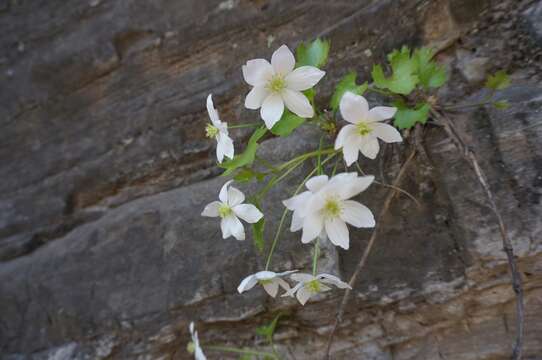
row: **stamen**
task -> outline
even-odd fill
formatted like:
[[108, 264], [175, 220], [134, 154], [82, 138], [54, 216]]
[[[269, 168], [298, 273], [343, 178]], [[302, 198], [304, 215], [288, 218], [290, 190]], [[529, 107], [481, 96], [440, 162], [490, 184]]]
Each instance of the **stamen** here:
[[271, 92], [278, 93], [282, 91], [285, 87], [286, 83], [283, 77], [279, 75], [275, 75], [269, 82], [267, 87]]
[[315, 279], [307, 283], [306, 283], [305, 287], [312, 293], [315, 294], [320, 292], [321, 290], [321, 286], [319, 281]]
[[224, 204], [221, 204], [218, 210], [220, 218], [224, 218], [232, 214], [233, 212], [231, 208], [226, 204], [222, 203]]
[[216, 138], [219, 133], [219, 129], [211, 124], [207, 124], [206, 128], [205, 129], [206, 133], [206, 137], [211, 138]]
[[324, 207], [324, 212], [325, 216], [329, 218], [333, 218], [339, 216], [342, 210], [340, 205], [336, 198], [330, 198], [326, 200]]
[[368, 123], [362, 122], [361, 122], [356, 125], [359, 135], [363, 136], [367, 135], [372, 132], [372, 128], [370, 127], [369, 127]]

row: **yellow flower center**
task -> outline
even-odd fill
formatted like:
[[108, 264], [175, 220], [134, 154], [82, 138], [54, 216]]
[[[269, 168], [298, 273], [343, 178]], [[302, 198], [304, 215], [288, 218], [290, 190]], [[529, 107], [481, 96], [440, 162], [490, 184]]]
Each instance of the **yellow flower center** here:
[[319, 281], [315, 279], [307, 283], [306, 283], [305, 287], [312, 293], [315, 294], [320, 292], [321, 290], [321, 286]]
[[233, 211], [232, 210], [227, 204], [221, 204], [218, 209], [219, 215], [222, 218], [224, 218], [232, 214]]
[[206, 133], [206, 137], [211, 138], [216, 138], [219, 133], [219, 129], [213, 125], [208, 123], [205, 129]]
[[329, 218], [333, 218], [339, 216], [341, 212], [341, 207], [337, 199], [334, 198], [330, 198], [325, 201], [324, 208], [323, 208], [325, 216]]
[[285, 79], [280, 75], [274, 75], [269, 82], [267, 87], [271, 92], [275, 93], [279, 93], [285, 88], [286, 84]]
[[357, 130], [359, 134], [359, 135], [363, 136], [367, 135], [372, 132], [372, 128], [365, 122], [361, 122], [357, 124], [356, 125]]
[[189, 342], [187, 345], [187, 350], [190, 354], [194, 354], [196, 348], [194, 343], [193, 342]]
[[270, 284], [274, 281], [271, 279], [262, 279], [264, 280], [259, 280], [259, 282], [261, 285], [265, 285]]

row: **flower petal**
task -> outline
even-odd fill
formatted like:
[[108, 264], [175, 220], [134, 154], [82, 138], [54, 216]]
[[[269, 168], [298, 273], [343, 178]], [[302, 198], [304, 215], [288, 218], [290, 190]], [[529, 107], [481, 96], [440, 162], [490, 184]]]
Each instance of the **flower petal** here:
[[339, 105], [341, 114], [344, 119], [345, 120], [351, 123], [356, 124], [367, 119], [369, 110], [369, 106], [367, 100], [363, 96], [357, 95], [353, 93], [348, 91], [342, 97]]
[[394, 127], [390, 125], [382, 123], [375, 123], [371, 124], [373, 135], [383, 140], [384, 142], [389, 143], [398, 142], [402, 142], [402, 137], [399, 131]]
[[238, 240], [245, 240], [245, 233], [244, 228], [242, 224], [238, 218], [234, 215], [231, 215], [224, 218], [223, 217], [224, 228], [226, 228], [230, 233], [232, 235]]
[[245, 196], [241, 191], [236, 188], [232, 186], [231, 185], [228, 189], [228, 204], [230, 207], [234, 207], [237, 205], [241, 204], [245, 200]]
[[230, 226], [229, 225], [225, 218], [222, 218], [220, 223], [223, 240], [231, 236], [232, 235]]
[[233, 180], [229, 180], [223, 185], [219, 193], [219, 199], [224, 203], [228, 203], [228, 188], [229, 184], [233, 182]]
[[265, 271], [260, 271], [255, 274], [254, 274], [258, 280], [268, 280], [273, 279], [277, 277], [277, 275], [275, 272], [264, 270]]
[[349, 124], [341, 128], [336, 138], [334, 146], [335, 150], [337, 150], [344, 146], [344, 143], [349, 136], [357, 135], [356, 134], [356, 126], [354, 125]]
[[242, 66], [243, 77], [248, 84], [254, 86], [264, 86], [272, 76], [274, 72], [272, 66], [267, 60], [263, 59], [254, 59], [252, 60], [248, 60], [246, 64]]
[[326, 175], [321, 175], [310, 178], [306, 183], [306, 187], [312, 192], [315, 193], [328, 183], [328, 176]]
[[211, 217], [217, 217], [219, 216], [219, 212], [218, 210], [220, 206], [222, 203], [219, 201], [214, 201], [205, 206], [205, 207], [201, 214], [202, 216]]
[[398, 108], [392, 107], [377, 106], [377, 107], [372, 108], [369, 112], [367, 119], [367, 121], [374, 122], [376, 122], [392, 118], [395, 114]]
[[270, 129], [274, 126], [275, 123], [279, 121], [284, 111], [284, 102], [282, 98], [279, 94], [270, 94], [264, 101], [261, 107], [260, 112], [261, 116], [265, 123], [267, 128]]
[[287, 108], [295, 114], [303, 118], [312, 118], [314, 115], [314, 110], [311, 104], [306, 96], [302, 93], [298, 91], [292, 90], [286, 88], [281, 92], [282, 98]]
[[221, 133], [220, 133], [217, 140], [217, 158], [219, 162], [222, 162], [224, 156], [225, 156], [231, 159], [234, 157], [234, 148], [233, 141], [227, 134]]
[[251, 204], [239, 204], [232, 208], [233, 212], [239, 217], [248, 223], [255, 223], [259, 221], [263, 216], [263, 215], [257, 207]]
[[275, 72], [284, 76], [290, 73], [294, 69], [295, 63], [295, 58], [293, 54], [290, 50], [286, 45], [283, 45], [277, 49], [273, 54], [271, 59], [271, 63]]
[[302, 240], [301, 238], [302, 243], [307, 243], [315, 239], [320, 233], [324, 225], [323, 218], [319, 213], [308, 214], [304, 219], [303, 226]]
[[262, 285], [265, 291], [272, 297], [276, 297], [276, 296], [278, 292], [279, 285], [277, 281], [273, 281], [269, 283], [263, 283]]
[[297, 282], [301, 282], [304, 283], [309, 282], [316, 279], [313, 275], [304, 273], [295, 273], [290, 276], [291, 279]]
[[366, 141], [361, 145], [360, 150], [363, 155], [370, 159], [375, 159], [379, 151], [379, 144], [377, 138], [373, 137], [367, 137]]
[[292, 288], [286, 291], [281, 297], [285, 297], [288, 296], [293, 297], [296, 292], [301, 288], [302, 288], [304, 284], [300, 282]]
[[349, 166], [358, 160], [359, 153], [361, 144], [362, 141], [360, 137], [355, 134], [352, 134], [346, 138], [342, 146], [343, 156], [347, 166]]
[[300, 209], [306, 205], [309, 199], [312, 195], [309, 191], [304, 191], [306, 192], [301, 193], [283, 201], [284, 206], [290, 210], [294, 211]]
[[303, 91], [308, 89], [316, 85], [322, 78], [326, 73], [315, 67], [311, 66], [301, 66], [290, 73], [285, 77], [286, 87], [292, 90]]
[[295, 232], [300, 230], [303, 226], [303, 218], [300, 216], [299, 211], [294, 211], [292, 217], [290, 229], [291, 232]]
[[346, 200], [342, 202], [342, 208], [341, 217], [344, 221], [353, 226], [359, 228], [371, 228], [375, 226], [375, 221], [374, 216], [369, 208], [363, 205], [358, 202], [351, 200]]
[[348, 251], [349, 245], [349, 232], [345, 222], [337, 216], [333, 218], [325, 220], [325, 229], [330, 241], [335, 245], [343, 248]]
[[221, 122], [217, 111], [214, 107], [213, 101], [212, 98], [212, 94], [209, 94], [207, 98], [207, 102], [206, 103], [207, 109], [211, 122], [216, 126], [220, 124]]
[[352, 289], [350, 285], [348, 283], [344, 282], [337, 277], [333, 275], [322, 273], [324, 274], [320, 274], [316, 277], [321, 280], [320, 281], [325, 283], [332, 284], [342, 289], [347, 288]]
[[342, 184], [337, 186], [339, 189], [339, 195], [342, 200], [346, 200], [357, 195], [368, 188], [374, 180], [374, 176], [368, 175], [369, 176], [364, 176], [347, 179], [346, 178], [342, 181]]
[[257, 86], [252, 88], [252, 89], [247, 95], [245, 99], [245, 103], [244, 104], [247, 109], [255, 110], [261, 107], [264, 101], [269, 94], [269, 90], [264, 86]]
[[304, 304], [308, 301], [312, 294], [307, 288], [303, 287], [302, 287], [297, 291], [296, 295], [296, 299], [297, 298], [301, 305], [306, 305]]
[[252, 289], [257, 283], [258, 281], [255, 275], [256, 274], [252, 274], [244, 278], [240, 284], [237, 289], [239, 293]]
[[276, 278], [276, 281], [280, 287], [282, 287], [285, 291], [289, 291], [290, 290], [290, 286], [286, 281], [281, 278]]

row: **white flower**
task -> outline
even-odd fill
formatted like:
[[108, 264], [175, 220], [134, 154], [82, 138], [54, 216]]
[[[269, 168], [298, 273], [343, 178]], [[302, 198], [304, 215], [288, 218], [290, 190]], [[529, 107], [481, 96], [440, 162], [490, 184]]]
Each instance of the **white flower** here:
[[308, 190], [283, 202], [287, 208], [294, 211], [292, 218], [291, 231], [297, 231], [303, 228], [302, 243], [309, 243], [318, 236], [327, 236], [332, 243], [345, 249], [349, 249], [349, 233], [346, 223], [358, 228], [367, 228], [374, 227], [375, 221], [372, 212], [365, 206], [350, 199], [366, 189], [374, 180], [373, 176], [358, 177], [356, 173], [342, 173], [328, 179], [327, 175], [316, 176], [307, 181], [306, 186]]
[[316, 276], [309, 274], [298, 273], [291, 275], [291, 279], [298, 282], [295, 286], [284, 294], [281, 296], [292, 296], [295, 294], [299, 302], [303, 305], [307, 302], [310, 297], [322, 292], [326, 292], [332, 289], [326, 285], [333, 285], [341, 289], [352, 289], [350, 285], [342, 281], [338, 277], [328, 274], [320, 274]]
[[191, 322], [189, 326], [190, 333], [191, 333], [192, 340], [193, 341], [188, 344], [188, 351], [193, 354], [195, 355], [195, 359], [198, 360], [206, 360], [206, 357], [203, 352], [200, 346], [197, 331], [195, 331], [193, 322]]
[[252, 289], [258, 283], [263, 286], [264, 290], [272, 297], [276, 297], [280, 285], [286, 291], [290, 290], [290, 285], [281, 277], [297, 272], [296, 270], [279, 273], [277, 273], [270, 271], [261, 271], [250, 275], [245, 278], [240, 284], [238, 288], [239, 293]]
[[241, 191], [233, 187], [228, 187], [233, 180], [230, 180], [224, 184], [219, 193], [219, 201], [215, 201], [207, 205], [204, 209], [201, 215], [208, 217], [220, 217], [222, 234], [224, 239], [230, 236], [234, 236], [238, 240], [245, 240], [245, 229], [239, 219], [240, 218], [249, 223], [256, 223], [264, 216], [253, 204], [243, 204], [245, 197]]
[[310, 118], [314, 116], [314, 110], [308, 99], [301, 91], [307, 90], [316, 85], [326, 73], [313, 66], [302, 66], [294, 70], [296, 60], [287, 45], [283, 45], [272, 54], [271, 63], [264, 59], [257, 59], [249, 60], [242, 68], [244, 78], [247, 83], [253, 87], [245, 99], [245, 107], [254, 110], [261, 108], [260, 113], [268, 129], [272, 128], [275, 123], [281, 119], [285, 105], [290, 111], [303, 118]]
[[343, 119], [352, 124], [345, 126], [340, 130], [335, 142], [335, 150], [339, 150], [342, 146], [344, 158], [348, 166], [357, 161], [359, 151], [368, 158], [374, 159], [379, 151], [378, 137], [386, 143], [400, 142], [402, 141], [401, 133], [391, 125], [381, 123], [381, 121], [392, 118], [398, 109], [391, 107], [378, 106], [369, 110], [369, 106], [367, 100], [363, 97], [347, 91], [340, 100], [340, 109]]
[[217, 141], [216, 153], [218, 161], [222, 163], [224, 156], [225, 156], [231, 159], [234, 157], [234, 149], [233, 140], [229, 137], [227, 123], [220, 120], [217, 110], [214, 107], [212, 99], [212, 94], [209, 94], [207, 98], [207, 109], [211, 122], [211, 124], [206, 125], [206, 137], [214, 139]]

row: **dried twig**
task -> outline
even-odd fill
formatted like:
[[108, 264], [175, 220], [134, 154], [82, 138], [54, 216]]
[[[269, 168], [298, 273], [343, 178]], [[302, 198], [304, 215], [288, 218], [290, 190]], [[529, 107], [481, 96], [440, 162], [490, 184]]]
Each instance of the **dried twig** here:
[[512, 359], [517, 360], [521, 359], [522, 354], [524, 331], [524, 307], [522, 281], [513, 252], [513, 248], [501, 214], [495, 202], [493, 193], [490, 188], [485, 174], [481, 168], [474, 152], [468, 145], [461, 136], [450, 119], [442, 113], [436, 111], [432, 111], [433, 117], [442, 124], [446, 132], [456, 146], [462, 153], [465, 158], [473, 169], [486, 194], [490, 207], [494, 214], [497, 220], [502, 240], [503, 248], [507, 256], [508, 264], [511, 275], [512, 286], [516, 297], [516, 338], [512, 356]]
[[[372, 233], [368, 243], [349, 281], [349, 285], [353, 288], [358, 276], [365, 264], [374, 244], [383, 219], [387, 212], [394, 196], [398, 193], [397, 189], [410, 163], [414, 158], [417, 151], [414, 145], [406, 160], [401, 167], [385, 199], [381, 210], [376, 221], [376, 225]], [[334, 335], [342, 318], [351, 293], [351, 289], [346, 289], [338, 309], [334, 324], [329, 336], [325, 355], [325, 359], [329, 359], [329, 357]]]

